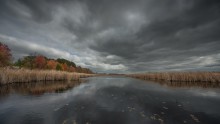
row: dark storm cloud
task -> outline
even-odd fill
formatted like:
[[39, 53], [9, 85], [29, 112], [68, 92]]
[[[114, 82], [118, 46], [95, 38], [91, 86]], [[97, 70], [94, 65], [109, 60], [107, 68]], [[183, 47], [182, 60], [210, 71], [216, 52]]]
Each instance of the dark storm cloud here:
[[25, 5], [30, 11], [32, 16], [32, 19], [39, 22], [47, 22], [52, 20], [52, 17], [53, 7], [49, 6], [46, 2], [47, 1], [37, 0], [39, 1], [27, 0], [18, 0], [21, 4]]
[[[115, 37], [103, 43], [95, 44], [97, 46], [93, 46], [90, 48], [103, 52], [107, 52], [111, 54], [117, 55], [126, 59], [126, 63], [135, 59], [134, 61], [130, 63], [129, 67], [133, 66], [134, 68], [138, 70], [136, 66], [140, 66], [140, 70], [144, 68], [150, 68], [147, 70], [162, 69], [183, 69], [188, 66], [191, 68], [195, 68], [202, 63], [196, 60], [196, 59], [202, 56], [207, 56], [211, 54], [218, 54], [220, 46], [219, 42], [220, 36], [218, 32], [220, 31], [220, 12], [219, 5], [220, 5], [218, 1], [213, 2], [201, 1], [182, 1], [173, 2], [172, 4], [156, 4], [151, 8], [151, 12], [157, 11], [157, 5], [159, 5], [160, 9], [166, 11], [159, 11], [160, 17], [148, 16], [147, 14], [148, 8], [145, 9], [145, 13], [148, 18], [149, 23], [141, 27], [138, 31], [128, 36], [133, 35], [133, 39], [125, 39], [121, 38], [115, 39]], [[209, 58], [205, 64], [214, 63], [218, 63], [219, 55], [216, 55], [213, 60]], [[156, 61], [161, 61], [166, 60], [172, 63], [159, 63], [158, 65], [153, 62]], [[169, 66], [175, 63], [180, 63], [176, 66], [170, 67]], [[137, 62], [142, 62], [145, 64], [137, 64]], [[185, 63], [187, 64], [181, 63], [184, 61], [189, 61]]]
[[[61, 0], [2, 0], [0, 3], [0, 27], [1, 25], [0, 34], [1, 38], [7, 45], [7, 41], [17, 55], [32, 52], [42, 52], [49, 56], [54, 57], [64, 54], [64, 58], [70, 59], [83, 66], [90, 67], [96, 71], [119, 72], [157, 71], [190, 70], [219, 70], [220, 54], [220, 27], [220, 2], [217, 0], [160, 0]], [[18, 42], [28, 43], [29, 48], [22, 47]], [[47, 54], [47, 47], [50, 52], [54, 51], [54, 53]]]

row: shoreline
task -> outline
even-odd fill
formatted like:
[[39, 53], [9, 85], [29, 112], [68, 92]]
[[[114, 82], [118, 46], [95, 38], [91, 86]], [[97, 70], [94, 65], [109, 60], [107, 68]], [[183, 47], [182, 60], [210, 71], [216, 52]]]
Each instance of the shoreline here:
[[220, 83], [220, 73], [218, 72], [160, 72], [156, 73], [152, 73], [134, 74], [130, 74], [126, 75], [126, 76], [143, 80], [157, 81], [172, 82], [190, 82], [194, 83], [198, 82], [213, 83]]
[[4, 68], [0, 69], [0, 86], [2, 85], [16, 83], [27, 83], [31, 82], [54, 81], [77, 81], [81, 79], [79, 78], [92, 77], [90, 76], [95, 76], [95, 74], [77, 73], [73, 72], [69, 72], [52, 70], [39, 70], [21, 69], [17, 69]]

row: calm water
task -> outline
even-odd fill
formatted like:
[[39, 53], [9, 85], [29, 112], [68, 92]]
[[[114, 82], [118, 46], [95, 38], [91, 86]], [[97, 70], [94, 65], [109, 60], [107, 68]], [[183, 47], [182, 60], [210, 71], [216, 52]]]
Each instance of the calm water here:
[[220, 124], [220, 89], [195, 87], [173, 87], [161, 85], [158, 83], [148, 82], [131, 78], [119, 77], [93, 77], [87, 79], [88, 81], [79, 85], [62, 92], [49, 92], [37, 94], [33, 94], [26, 87], [20, 90], [11, 88], [9, 87], [5, 88], [6, 93], [1, 90], [0, 101], [0, 124], [178, 124], [185, 123], [189, 124], [193, 123], [208, 124]]

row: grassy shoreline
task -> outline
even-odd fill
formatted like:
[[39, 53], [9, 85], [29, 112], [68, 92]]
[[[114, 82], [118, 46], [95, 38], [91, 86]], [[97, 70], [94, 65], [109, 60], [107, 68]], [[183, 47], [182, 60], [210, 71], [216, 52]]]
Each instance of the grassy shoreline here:
[[218, 72], [164, 72], [160, 73], [153, 73], [135, 74], [129, 74], [126, 76], [131, 77], [146, 80], [160, 81], [175, 82], [205, 82], [216, 83], [220, 83], [220, 73]]
[[5, 68], [1, 68], [0, 71], [0, 85], [15, 83], [23, 83], [32, 82], [49, 81], [75, 81], [80, 79], [81, 78], [87, 77], [94, 76], [94, 74], [76, 73], [70, 72], [59, 71], [51, 70], [38, 70], [20, 69], [15, 69]]

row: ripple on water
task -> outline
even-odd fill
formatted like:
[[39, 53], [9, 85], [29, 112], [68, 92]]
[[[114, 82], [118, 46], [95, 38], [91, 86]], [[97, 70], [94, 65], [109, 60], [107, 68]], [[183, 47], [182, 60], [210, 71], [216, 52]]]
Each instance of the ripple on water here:
[[[14, 122], [28, 124], [28, 123], [53, 124], [55, 123], [60, 124], [105, 124], [109, 123], [116, 124], [123, 124], [127, 123], [136, 124], [157, 123], [161, 124], [178, 123], [220, 123], [220, 111], [218, 111], [220, 103], [220, 98], [207, 95], [194, 95], [202, 93], [193, 93], [198, 91], [203, 92], [202, 88], [198, 90], [186, 89], [178, 89], [161, 86], [157, 84], [145, 82], [139, 80], [127, 78], [116, 78], [112, 77], [107, 79], [103, 77], [101, 78], [89, 78], [87, 83], [85, 83], [79, 86], [60, 93], [55, 93], [43, 94], [39, 97], [32, 95], [28, 97], [22, 94], [17, 96], [6, 99], [3, 99], [5, 104], [1, 104], [0, 109], [0, 124], [6, 124], [10, 122]], [[215, 93], [220, 96], [218, 92]]]

